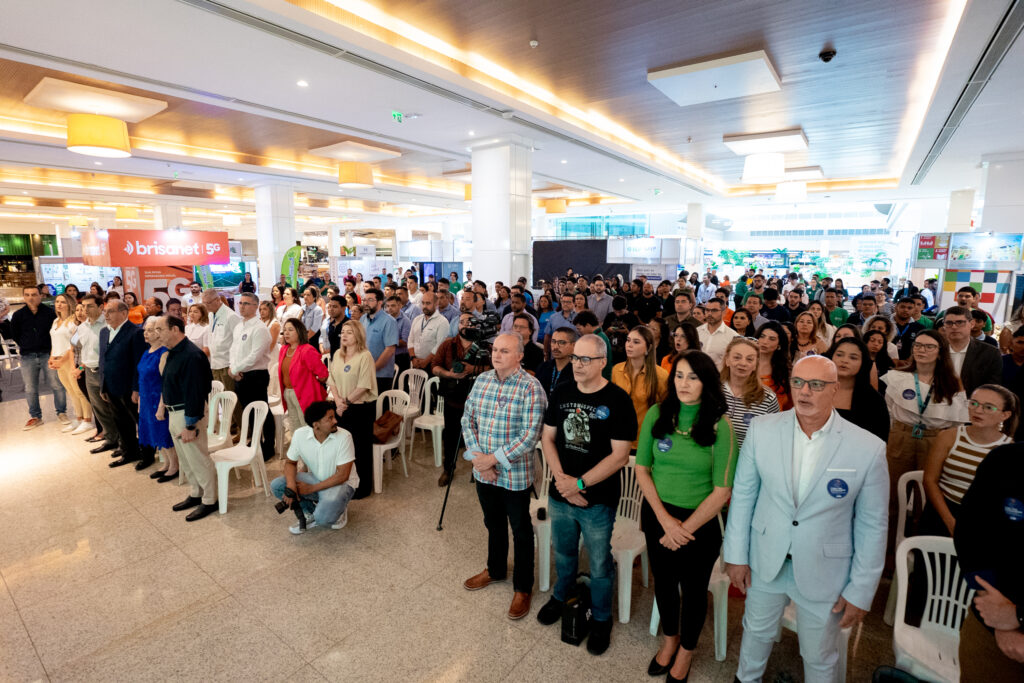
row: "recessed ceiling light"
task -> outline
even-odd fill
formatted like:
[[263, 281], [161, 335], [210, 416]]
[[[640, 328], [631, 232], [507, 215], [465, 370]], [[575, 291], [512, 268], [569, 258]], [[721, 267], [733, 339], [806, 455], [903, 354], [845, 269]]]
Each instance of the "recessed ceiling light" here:
[[236, 179], [238, 180], [236, 181], [242, 182], [240, 181], [244, 181], [244, 178], [240, 177]]
[[302, 87], [304, 88], [309, 86], [309, 84], [307, 81], [299, 79], [296, 84], [298, 87]]
[[619, 182], [625, 182], [625, 179], [623, 178], [619, 178]]
[[562, 159], [560, 163], [562, 164], [566, 164], [569, 162], [565, 159]]
[[95, 160], [94, 165], [101, 166], [103, 165], [102, 162], [98, 161], [96, 161]]
[[729, 135], [723, 136], [723, 142], [734, 154], [745, 156], [753, 154], [802, 151], [807, 149], [809, 143], [801, 127], [785, 130], [765, 133]]
[[475, 136], [475, 132], [473, 130], [469, 130], [471, 131], [468, 131], [468, 136], [472, 137]]
[[23, 190], [22, 193], [23, 195], [27, 195], [28, 193], [28, 192]]

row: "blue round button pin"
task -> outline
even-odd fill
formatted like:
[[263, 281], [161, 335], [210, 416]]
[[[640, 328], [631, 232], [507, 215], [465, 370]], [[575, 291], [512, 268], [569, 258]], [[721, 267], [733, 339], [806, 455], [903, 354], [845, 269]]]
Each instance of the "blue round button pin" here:
[[606, 420], [610, 415], [610, 411], [608, 407], [603, 405], [597, 407], [595, 411], [595, 417], [600, 420]]
[[908, 400], [912, 399], [916, 397], [916, 392], [912, 389], [907, 388], [902, 393], [902, 397]]
[[1024, 519], [1024, 502], [1012, 497], [1007, 497], [1003, 503], [1003, 508], [1007, 518], [1014, 522], [1019, 522]]
[[671, 438], [666, 437], [657, 441], [657, 447], [659, 451], [663, 453], [668, 452], [671, 448], [673, 444]]
[[745, 413], [743, 416], [743, 422], [747, 425], [749, 425], [754, 417], [755, 417], [753, 413]]
[[840, 499], [846, 496], [849, 492], [849, 488], [846, 482], [841, 479], [838, 478], [830, 480], [827, 484], [828, 494], [835, 498]]

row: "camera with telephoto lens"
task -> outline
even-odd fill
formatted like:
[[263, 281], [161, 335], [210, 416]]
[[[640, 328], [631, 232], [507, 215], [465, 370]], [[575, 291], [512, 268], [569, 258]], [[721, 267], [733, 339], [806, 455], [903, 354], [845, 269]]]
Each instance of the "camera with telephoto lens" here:
[[291, 489], [286, 487], [284, 491], [284, 496], [292, 499], [291, 505], [280, 500], [275, 504], [275, 508], [278, 514], [283, 514], [286, 510], [291, 509], [295, 514], [299, 522], [299, 525], [302, 530], [306, 530], [306, 521], [305, 514], [299, 502], [299, 496]]
[[464, 338], [474, 343], [466, 350], [462, 361], [457, 360], [453, 365], [452, 372], [461, 373], [465, 368], [464, 363], [476, 366], [484, 366], [490, 364], [492, 344], [488, 341], [498, 334], [500, 326], [500, 321], [497, 315], [489, 313], [481, 318], [472, 318], [465, 329], [460, 333]]

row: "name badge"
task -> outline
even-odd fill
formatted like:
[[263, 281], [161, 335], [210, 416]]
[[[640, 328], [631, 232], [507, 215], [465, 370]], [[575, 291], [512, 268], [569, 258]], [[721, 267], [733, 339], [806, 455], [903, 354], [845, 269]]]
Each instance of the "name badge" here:
[[916, 392], [912, 389], [907, 388], [902, 393], [902, 397], [908, 400], [916, 398]]
[[246, 333], [242, 335], [241, 340], [241, 341], [245, 341], [247, 338], [247, 333]]
[[1009, 520], [1013, 522], [1019, 522], [1024, 519], [1024, 502], [1008, 496], [1003, 503], [1003, 510]]
[[673, 444], [672, 440], [668, 437], [666, 437], [657, 441], [657, 447], [660, 452], [664, 453], [668, 452], [671, 448]]
[[610, 409], [606, 406], [598, 406], [595, 411], [595, 415], [596, 419], [603, 420], [607, 419], [610, 415]]
[[742, 419], [745, 424], [749, 426], [752, 420], [754, 419], [755, 415], [752, 413], [745, 413]]
[[346, 374], [347, 373], [350, 371], [351, 367], [351, 365], [345, 365], [343, 370]]
[[849, 488], [847, 484], [843, 479], [836, 478], [831, 480], [827, 484], [827, 490], [830, 495], [835, 498], [838, 499], [844, 498], [849, 493]]

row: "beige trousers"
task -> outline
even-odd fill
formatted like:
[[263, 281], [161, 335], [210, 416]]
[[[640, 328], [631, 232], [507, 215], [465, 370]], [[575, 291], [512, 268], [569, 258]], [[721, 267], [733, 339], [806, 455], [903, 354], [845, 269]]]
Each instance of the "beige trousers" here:
[[79, 386], [78, 381], [74, 378], [73, 373], [75, 366], [73, 362], [69, 360], [66, 361], [58, 368], [57, 373], [59, 380], [64, 387], [72, 405], [76, 417], [80, 420], [92, 420], [92, 410], [91, 405]]
[[196, 425], [199, 431], [196, 439], [185, 444], [179, 437], [185, 426], [185, 411], [168, 411], [169, 429], [179, 460], [179, 468], [183, 470], [191, 487], [189, 496], [202, 499], [203, 504], [210, 505], [217, 503], [217, 484], [215, 467], [208, 453], [208, 438], [207, 431], [208, 417], [204, 416]]

